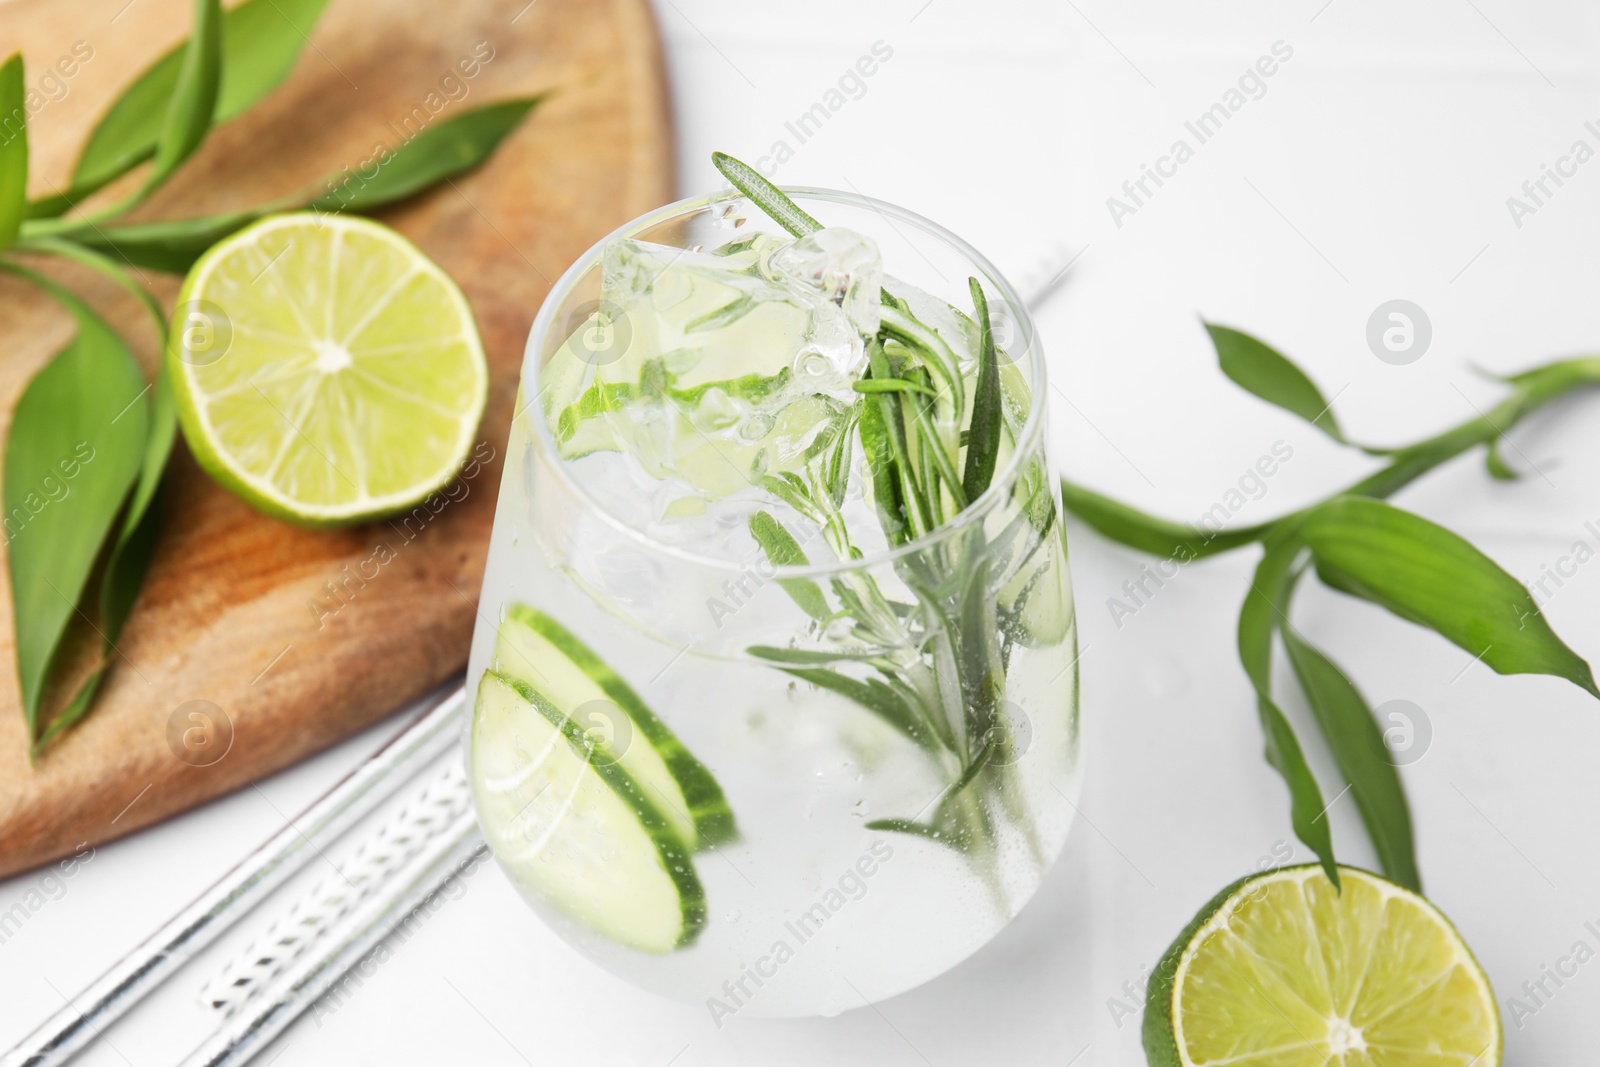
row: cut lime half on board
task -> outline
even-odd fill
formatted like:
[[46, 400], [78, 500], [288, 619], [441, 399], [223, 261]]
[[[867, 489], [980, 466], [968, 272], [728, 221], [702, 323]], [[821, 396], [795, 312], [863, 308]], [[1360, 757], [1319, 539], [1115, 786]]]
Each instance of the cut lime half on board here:
[[350, 216], [297, 213], [266, 218], [214, 246], [194, 265], [180, 292], [166, 361], [185, 440], [201, 466], [225, 487], [264, 512], [298, 524], [320, 526], [362, 521], [405, 509], [451, 481], [468, 454], [487, 397], [487, 367], [469, 306], [449, 276], [398, 233], [374, 222]]
[[1152, 1067], [1476, 1067], [1500, 1067], [1502, 1040], [1500, 1019], [1487, 978], [1450, 922], [1424, 898], [1369, 872], [1340, 866], [1342, 893], [1335, 889], [1319, 866], [1309, 865], [1269, 871], [1235, 882], [1207, 904], [1171, 946], [1151, 980], [1142, 1036]]

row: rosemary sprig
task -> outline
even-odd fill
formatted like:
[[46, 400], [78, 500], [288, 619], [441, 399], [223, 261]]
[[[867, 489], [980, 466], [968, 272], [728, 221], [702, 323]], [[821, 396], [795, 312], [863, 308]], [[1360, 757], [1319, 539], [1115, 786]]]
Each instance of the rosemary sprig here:
[[750, 200], [795, 237], [801, 237], [822, 228], [821, 224], [797, 205], [754, 168], [725, 153], [713, 152], [712, 162], [723, 175]]
[[[1005, 789], [1015, 742], [1002, 711], [1008, 656], [1001, 618], [1017, 606], [997, 603], [1000, 572], [1024, 565], [1058, 520], [1052, 502], [1034, 525], [1022, 499], [1014, 504], [1022, 512], [999, 537], [987, 541], [980, 525], [895, 560], [894, 572], [914, 598], [911, 603], [890, 598], [872, 572], [855, 568], [834, 579], [831, 588], [840, 608], [825, 617], [850, 620], [851, 645], [814, 650], [753, 647], [747, 651], [795, 678], [842, 696], [879, 717], [925, 751], [947, 783], [925, 818], [890, 817], [871, 821], [868, 828], [921, 836], [961, 851], [984, 870], [996, 895], [1001, 893], [993, 864], [1001, 820], [1009, 820], [1032, 845], [1028, 814]], [[884, 290], [879, 330], [864, 340], [867, 364], [850, 418], [867, 459], [871, 493], [880, 527], [890, 546], [904, 546], [949, 524], [992, 484], [1005, 428], [999, 367], [986, 298], [977, 279], [969, 279], [978, 357], [964, 369], [950, 340], [917, 318], [904, 301]], [[861, 558], [838, 511], [843, 481], [829, 494], [816, 491], [828, 478], [767, 478], [766, 487], [818, 527], [838, 560]], [[799, 238], [820, 224], [751, 168], [721, 153], [713, 157], [718, 168], [748, 199]], [[772, 562], [780, 567], [805, 560], [793, 538], [763, 511], [750, 521], [752, 535]], [[821, 588], [785, 579], [782, 586], [807, 615], [822, 622]], [[968, 388], [973, 390], [972, 417], [962, 426]]]
[[975, 499], [987, 489], [992, 479], [999, 448], [1002, 419], [1002, 410], [997, 353], [993, 336], [986, 297], [976, 279], [969, 279], [980, 335], [980, 364], [970, 427], [967, 432], [967, 454], [963, 483], [967, 498]]

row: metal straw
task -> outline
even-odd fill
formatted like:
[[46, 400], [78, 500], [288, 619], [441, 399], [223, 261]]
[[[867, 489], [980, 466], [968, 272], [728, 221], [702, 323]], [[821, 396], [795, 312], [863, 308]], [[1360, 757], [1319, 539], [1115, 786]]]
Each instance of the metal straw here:
[[[445, 831], [434, 836], [416, 857], [362, 902], [339, 926], [335, 927], [283, 970], [269, 988], [250, 998], [216, 1032], [181, 1063], [181, 1067], [235, 1067], [250, 1060], [341, 979], [400, 924], [446, 884], [450, 878], [475, 861], [487, 849], [470, 806]], [[464, 772], [453, 767], [463, 792], [467, 786]]]
[[390, 796], [397, 788], [456, 741], [465, 705], [465, 691], [457, 680], [427, 698], [428, 706], [419, 718], [285, 828], [269, 840], [9, 1052], [0, 1063], [0, 1067], [57, 1067], [70, 1059], [192, 957], [318, 855], [321, 851]]
[[380, 892], [441, 835], [453, 833], [461, 816], [471, 808], [471, 795], [462, 761], [450, 759], [446, 768], [375, 833], [367, 837], [356, 852], [320, 884], [296, 901], [200, 992], [201, 1003], [230, 1016], [268, 988], [304, 954], [312, 950], [368, 897]]

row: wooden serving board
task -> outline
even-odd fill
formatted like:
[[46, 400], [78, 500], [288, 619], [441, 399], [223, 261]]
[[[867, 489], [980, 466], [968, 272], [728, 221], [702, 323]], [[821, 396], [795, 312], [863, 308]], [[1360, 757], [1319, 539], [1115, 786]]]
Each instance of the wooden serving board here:
[[[331, 0], [289, 79], [249, 113], [217, 129], [203, 148], [140, 213], [139, 218], [176, 218], [226, 211], [274, 199], [370, 157], [377, 142], [397, 143], [396, 126], [453, 72], [468, 92], [438, 114], [557, 87], [479, 170], [382, 216], [453, 274], [471, 301], [491, 364], [493, 384], [477, 455], [488, 456], [428, 518], [313, 533], [267, 519], [225, 492], [199, 471], [180, 440], [166, 480], [159, 547], [100, 700], [89, 718], [29, 767], [17, 683], [8, 587], [0, 614], [0, 876], [36, 865], [78, 848], [118, 837], [269, 774], [380, 718], [463, 668], [467, 656], [523, 344], [535, 312], [554, 279], [595, 240], [630, 218], [671, 199], [674, 163], [660, 46], [647, 0]], [[190, 0], [15, 0], [0, 6], [3, 51], [22, 47], [31, 88], [60, 57], [93, 50], [29, 118], [34, 196], [64, 185], [77, 151], [103, 109], [145, 65], [188, 33]], [[37, 289], [0, 277], [0, 406], [6, 418], [28, 380], [72, 335], [70, 318]], [[39, 263], [77, 289], [128, 338], [149, 370], [156, 358], [154, 332], [131, 298], [80, 270]], [[178, 708], [202, 700], [222, 710], [233, 735], [225, 756], [207, 766], [179, 757], [168, 734], [198, 724]], [[150, 272], [149, 287], [170, 308], [179, 279]], [[486, 51], [493, 55], [471, 80], [460, 79], [457, 60]]]

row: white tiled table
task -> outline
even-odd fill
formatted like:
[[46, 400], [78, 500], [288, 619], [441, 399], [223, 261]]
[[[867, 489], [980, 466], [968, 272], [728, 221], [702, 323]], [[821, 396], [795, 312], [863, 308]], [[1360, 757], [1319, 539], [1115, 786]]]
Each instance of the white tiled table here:
[[[1172, 517], [1199, 516], [1279, 441], [1294, 452], [1237, 519], [1251, 522], [1305, 503], [1369, 467], [1302, 424], [1248, 398], [1218, 374], [1198, 316], [1248, 328], [1295, 356], [1325, 388], [1353, 437], [1390, 443], [1466, 419], [1499, 394], [1472, 366], [1505, 371], [1600, 345], [1600, 161], [1586, 164], [1518, 227], [1505, 201], [1582, 139], [1598, 150], [1600, 13], [1580, 3], [1432, 0], [1403, 6], [1348, 0], [1224, 4], [1064, 2], [755, 5], [724, 0], [660, 0], [681, 134], [681, 188], [711, 188], [713, 148], [756, 159], [789, 143], [780, 181], [859, 189], [937, 218], [1026, 281], [1083, 253], [1038, 318], [1054, 376], [1053, 434], [1070, 476]], [[335, 1007], [306, 1017], [268, 1055], [293, 1064], [1014, 1064], [1140, 1065], [1135, 990], [1172, 935], [1213, 890], [1251, 867], [1307, 854], [1291, 838], [1284, 787], [1260, 759], [1258, 728], [1231, 640], [1250, 558], [1191, 566], [1118, 627], [1106, 605], [1144, 560], [1075, 528], [1089, 775], [1081, 822], [1044, 889], [1007, 932], [956, 971], [886, 1004], [826, 1021], [711, 1023], [704, 1009], [639, 993], [586, 963], [540, 926], [487, 866]], [[1439, 639], [1333, 593], [1304, 594], [1295, 621], [1351, 670], [1373, 703], [1407, 698], [1428, 714], [1432, 745], [1407, 771], [1428, 890], [1465, 933], [1501, 993], [1538, 1009], [1507, 1027], [1511, 1062], [1572, 1063], [1600, 1037], [1600, 962], [1590, 962], [1538, 1006], [1519, 989], [1581, 940], [1600, 950], [1600, 865], [1593, 842], [1600, 815], [1600, 704], [1555, 679], [1498, 677]], [[43, 900], [0, 946], [0, 1046], [7, 1046], [379, 743], [384, 727], [253, 789], [101, 851], [63, 883], [24, 877], [0, 885], [0, 909]], [[1581, 539], [1600, 549], [1600, 396], [1569, 405], [1512, 435], [1511, 462], [1543, 471], [1507, 486], [1463, 460], [1401, 497], [1401, 502], [1471, 537], [1518, 577], [1536, 578]], [[205, 1024], [185, 979], [83, 1061], [153, 1067], [191, 1046]], [[1364, 342], [1368, 315], [1395, 297], [1420, 304], [1433, 324], [1431, 349], [1409, 367], [1381, 363]], [[1579, 652], [1600, 658], [1600, 563], [1588, 563], [1548, 598], [1547, 615]], [[1278, 42], [1292, 53], [1204, 145], [1185, 130]], [[876, 46], [888, 56], [803, 143], [789, 128]], [[1182, 137], [1195, 153], [1119, 221], [1106, 204]], [[1371, 863], [1348, 798], [1329, 812], [1344, 858]]]

